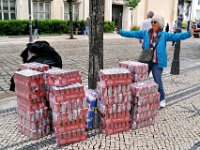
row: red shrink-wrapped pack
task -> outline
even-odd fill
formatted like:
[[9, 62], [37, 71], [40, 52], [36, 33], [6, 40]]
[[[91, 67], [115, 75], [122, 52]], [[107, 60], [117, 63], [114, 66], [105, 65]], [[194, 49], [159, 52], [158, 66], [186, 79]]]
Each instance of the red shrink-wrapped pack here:
[[132, 78], [131, 75], [130, 71], [126, 69], [119, 68], [115, 68], [113, 69], [103, 69], [99, 71], [99, 76], [101, 81], [106, 83], [105, 84], [106, 86], [117, 85], [126, 85], [131, 83], [132, 82], [131, 79]]
[[57, 134], [56, 136], [56, 140], [59, 146], [60, 145], [64, 145], [72, 143], [79, 142], [85, 140], [86, 140], [87, 136], [86, 131], [85, 133], [85, 129], [77, 129], [79, 130], [74, 130], [60, 134]]
[[155, 82], [150, 80], [145, 80], [147, 81], [139, 82], [131, 84], [131, 90], [132, 92], [135, 97], [138, 97], [151, 94], [157, 92], [158, 90], [158, 86]]
[[147, 80], [148, 76], [148, 64], [142, 63], [135, 61], [122, 61], [118, 63], [119, 67], [121, 68], [125, 68], [129, 70], [131, 72], [132, 76], [132, 81], [134, 82], [143, 81]]
[[50, 87], [49, 96], [49, 100], [52, 101], [59, 102], [63, 102], [67, 100], [68, 99], [74, 99], [85, 98], [85, 93], [83, 85], [79, 83], [74, 83], [76, 84], [73, 84], [65, 86], [52, 86]]
[[46, 101], [44, 97], [44, 96], [39, 97], [32, 99], [27, 99], [23, 97], [19, 96], [17, 96], [17, 105], [20, 106], [20, 107], [25, 109], [29, 111], [33, 111], [38, 110], [45, 107], [46, 105]]
[[15, 84], [21, 84], [19, 85], [26, 87], [30, 87], [27, 89], [28, 91], [35, 90], [34, 87], [32, 90], [32, 87], [42, 85], [40, 84], [44, 84], [43, 73], [36, 71], [27, 69], [27, 70], [16, 71], [14, 75], [14, 78]]
[[82, 83], [81, 76], [79, 70], [64, 70], [55, 68], [53, 69], [49, 69], [49, 70], [45, 72], [45, 77], [47, 81], [47, 84], [50, 86], [64, 86], [69, 85], [75, 83]]
[[34, 140], [38, 140], [40, 138], [44, 137], [50, 133], [50, 126], [48, 125], [42, 126], [39, 130], [38, 128], [34, 130], [29, 128], [28, 127], [23, 125], [19, 123], [18, 126], [18, 128], [19, 132], [20, 132], [27, 136], [31, 139]]
[[49, 68], [49, 66], [48, 65], [35, 62], [31, 62], [33, 63], [28, 63], [20, 64], [19, 66], [21, 70], [27, 69], [34, 70], [41, 72], [47, 71]]

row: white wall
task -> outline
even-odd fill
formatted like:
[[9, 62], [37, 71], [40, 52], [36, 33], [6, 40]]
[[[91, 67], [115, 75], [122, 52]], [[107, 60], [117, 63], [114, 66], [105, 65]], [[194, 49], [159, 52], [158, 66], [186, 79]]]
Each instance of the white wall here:
[[130, 8], [124, 5], [123, 8], [122, 24], [122, 29], [125, 30], [130, 30], [131, 26], [131, 13]]
[[[84, 11], [83, 12], [84, 12], [83, 20], [86, 20], [88, 16], [89, 17], [89, 0], [84, 0], [85, 1], [85, 7], [84, 7]], [[82, 0], [83, 1], [83, 0]]]
[[112, 0], [105, 0], [105, 6], [104, 13], [104, 17], [105, 21], [112, 21]]
[[64, 5], [63, 0], [55, 0], [51, 1], [51, 19], [64, 19]]
[[16, 18], [20, 20], [26, 19], [27, 21], [29, 18], [29, 13], [28, 9], [29, 11], [28, 6], [28, 0], [17, 0], [16, 3], [16, 7], [17, 13]]
[[198, 17], [197, 18], [198, 13], [197, 15], [197, 10], [199, 10], [200, 12], [200, 5], [198, 5], [198, 0], [193, 0], [192, 3], [192, 13], [191, 17], [194, 22]]
[[174, 20], [176, 20], [177, 8], [177, 0], [165, 0], [165, 2], [164, 2], [160, 0], [141, 0], [141, 1], [138, 5], [133, 11], [132, 14], [132, 18], [130, 18], [131, 16], [131, 14], [126, 6], [124, 6], [123, 19], [123, 29], [130, 29], [130, 27], [136, 25], [136, 26], [140, 26], [143, 20], [146, 19], [147, 13], [147, 12], [151, 10], [152, 11], [156, 14], [160, 14], [165, 18], [165, 22], [168, 23], [169, 23], [170, 28], [172, 25]]
[[82, 0], [79, 5], [79, 20], [83, 20], [85, 17], [84, 6], [85, 8], [85, 0]]

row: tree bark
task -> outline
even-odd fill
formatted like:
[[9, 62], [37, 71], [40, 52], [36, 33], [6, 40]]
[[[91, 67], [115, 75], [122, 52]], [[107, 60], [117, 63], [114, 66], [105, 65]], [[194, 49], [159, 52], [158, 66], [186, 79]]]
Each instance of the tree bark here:
[[[180, 41], [178, 41], [175, 43], [174, 56], [173, 60], [170, 74], [176, 75], [180, 74], [180, 58], [179, 60], [180, 56], [179, 57], [180, 53]], [[178, 9], [177, 15], [178, 13], [177, 20], [177, 24], [176, 33], [180, 33], [182, 29], [183, 12], [184, 8], [184, 0], [179, 0], [178, 2], [178, 6], [177, 11]]]
[[95, 90], [97, 81], [99, 81], [99, 78], [98, 74], [100, 69], [103, 69], [103, 36], [104, 18], [104, 0], [90, 0], [90, 13], [89, 38], [89, 61], [88, 80], [88, 87]]

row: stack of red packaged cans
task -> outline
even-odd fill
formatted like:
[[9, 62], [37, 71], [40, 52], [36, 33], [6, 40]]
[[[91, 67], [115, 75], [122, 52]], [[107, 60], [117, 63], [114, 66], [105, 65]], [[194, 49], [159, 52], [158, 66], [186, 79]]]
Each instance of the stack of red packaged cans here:
[[[49, 70], [49, 65], [45, 64], [38, 63], [36, 62], [31, 62], [33, 63], [28, 63], [20, 64], [19, 66], [21, 70], [30, 69], [31, 70], [35, 70], [41, 72], [47, 72], [45, 71]], [[45, 92], [46, 100], [48, 100], [48, 89], [47, 85], [46, 80], [44, 80], [45, 82], [44, 88], [46, 93]], [[50, 107], [48, 105], [50, 104], [47, 102], [47, 106]]]
[[28, 69], [35, 70], [41, 72], [47, 71], [49, 68], [49, 66], [48, 65], [35, 62], [31, 63], [27, 63], [21, 64], [19, 66], [21, 70]]
[[64, 86], [69, 85], [75, 83], [82, 83], [81, 76], [79, 70], [65, 70], [54, 68], [56, 69], [49, 69], [49, 70], [45, 72], [45, 75], [48, 86]]
[[152, 125], [154, 125], [155, 121], [155, 117], [158, 111], [160, 100], [160, 94], [158, 91], [158, 86], [155, 82], [148, 80], [146, 80], [146, 81], [134, 83], [131, 85], [131, 89], [133, 96], [133, 108], [131, 112], [131, 119], [132, 117], [131, 125], [132, 129], [135, 129], [145, 127]]
[[58, 68], [53, 68], [46, 71], [45, 70], [45, 74], [44, 76], [45, 80], [45, 84], [46, 94], [47, 100], [49, 100], [49, 92], [50, 86], [56, 86], [60, 87], [68, 85], [75, 83], [82, 83], [81, 76], [79, 70], [65, 70]]
[[115, 68], [117, 69], [108, 69], [100, 70], [99, 73], [100, 78], [100, 82], [97, 83], [97, 91], [99, 94], [99, 98], [97, 102], [98, 111], [100, 112], [100, 127], [103, 133], [107, 135], [109, 135], [128, 130], [130, 129], [130, 114], [132, 97], [131, 93], [130, 84], [132, 83], [131, 74], [129, 70], [120, 68]]
[[44, 88], [44, 82], [43, 73], [33, 70], [26, 69], [28, 70], [23, 70], [15, 72], [14, 78], [15, 84], [16, 85], [15, 90], [17, 97], [17, 103], [18, 115], [19, 119], [18, 126], [19, 131], [26, 135], [32, 139], [38, 139], [45, 136], [49, 133], [50, 133], [50, 128], [48, 114], [48, 109], [46, 106], [46, 101], [44, 98], [45, 93]]
[[81, 83], [81, 77], [79, 71], [75, 70], [57, 70], [53, 69], [55, 70], [50, 70], [46, 72], [46, 77], [49, 88], [49, 96], [50, 106], [52, 110], [53, 126], [54, 132], [55, 130], [56, 140], [58, 144], [59, 145], [63, 145], [81, 141], [86, 139], [87, 135], [85, 130], [86, 126], [86, 120], [88, 112], [88, 104], [85, 97], [85, 93], [83, 85]]
[[146, 64], [134, 61], [121, 61], [123, 62], [119, 62], [119, 67], [122, 68], [126, 68], [130, 71], [132, 75], [132, 79], [133, 83], [131, 85], [131, 89], [133, 97], [132, 107], [131, 112], [131, 125], [132, 129], [135, 129], [152, 125], [154, 125], [155, 121], [155, 117], [157, 113], [159, 107], [160, 99], [160, 95], [158, 91], [158, 85], [153, 81], [148, 80], [148, 64]]
[[143, 81], [147, 80], [148, 76], [148, 64], [146, 64], [134, 61], [121, 61], [123, 62], [119, 62], [119, 67], [124, 68], [130, 69], [128, 70], [131, 72], [132, 76], [132, 81], [135, 82]]

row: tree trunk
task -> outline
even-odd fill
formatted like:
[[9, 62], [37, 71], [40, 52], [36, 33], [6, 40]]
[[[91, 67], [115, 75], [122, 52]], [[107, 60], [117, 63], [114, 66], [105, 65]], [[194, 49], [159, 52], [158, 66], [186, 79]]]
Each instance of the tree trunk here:
[[[180, 74], [180, 61], [179, 56], [180, 58], [179, 54], [180, 56], [180, 41], [177, 41], [175, 44], [174, 58], [173, 59], [171, 70], [170, 74], [176, 75]], [[177, 24], [176, 33], [180, 33], [182, 29], [183, 12], [184, 6], [184, 0], [179, 0], [178, 2], [178, 6], [177, 11], [178, 9], [177, 16], [178, 14], [177, 19]]]
[[70, 23], [70, 39], [71, 39], [75, 38], [73, 36], [73, 22], [72, 9], [72, 0], [67, 1], [69, 2], [69, 9]]
[[89, 36], [89, 61], [88, 80], [88, 87], [95, 90], [97, 81], [99, 81], [99, 77], [98, 74], [100, 69], [103, 69], [103, 36], [104, 18], [104, 0], [90, 0], [90, 22], [89, 29], [90, 27]]

